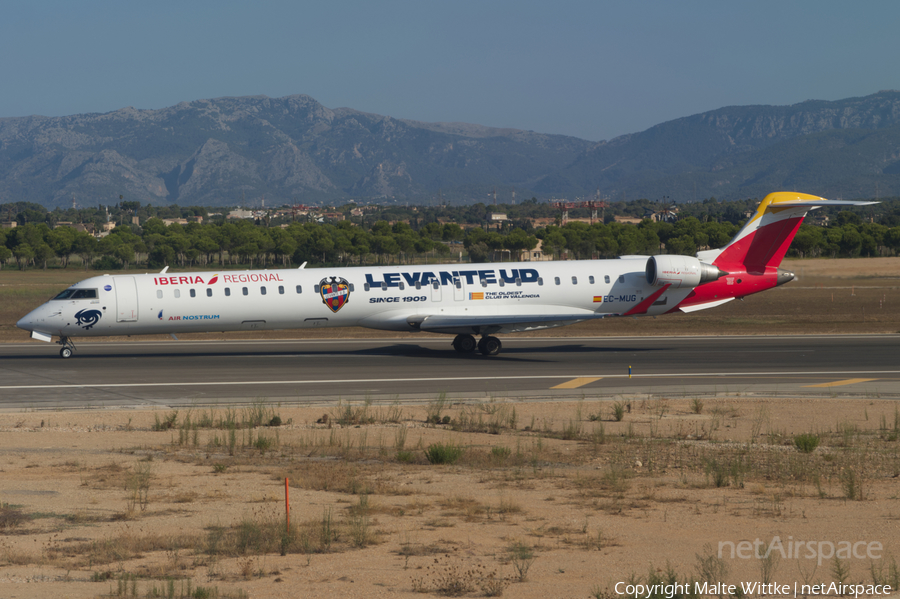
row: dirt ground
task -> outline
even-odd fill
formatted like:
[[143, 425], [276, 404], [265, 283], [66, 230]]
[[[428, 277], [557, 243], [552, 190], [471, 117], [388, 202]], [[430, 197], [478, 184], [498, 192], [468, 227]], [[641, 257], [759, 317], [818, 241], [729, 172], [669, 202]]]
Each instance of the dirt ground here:
[[[239, 410], [34, 412], [0, 414], [0, 580], [3, 597], [191, 596], [200, 597], [412, 597], [417, 596], [608, 597], [616, 583], [676, 572], [678, 581], [807, 583], [897, 581], [900, 550], [899, 417], [897, 403], [875, 399], [750, 399], [737, 396], [712, 400], [587, 399], [576, 403], [492, 403], [450, 406], [436, 397], [419, 407], [349, 405], [302, 408], [256, 405]], [[776, 546], [771, 560], [742, 557], [733, 547], [758, 540]], [[425, 454], [435, 443], [463, 451], [455, 464], [430, 464]], [[820, 443], [810, 454], [796, 448], [795, 435], [815, 433]], [[285, 477], [290, 481], [291, 529], [285, 527]], [[856, 544], [857, 552], [834, 559], [843, 542]], [[281, 425], [246, 428], [255, 421], [271, 423], [277, 415]]]

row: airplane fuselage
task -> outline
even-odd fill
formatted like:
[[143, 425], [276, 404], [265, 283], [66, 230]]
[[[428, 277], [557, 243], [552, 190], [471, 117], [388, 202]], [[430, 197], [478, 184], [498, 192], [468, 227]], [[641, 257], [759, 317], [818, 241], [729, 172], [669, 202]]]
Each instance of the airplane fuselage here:
[[[19, 323], [36, 332], [64, 337], [159, 334], [196, 332], [355, 326], [398, 331], [417, 331], [428, 317], [484, 317], [490, 315], [565, 315], [567, 322], [542, 321], [526, 329], [545, 328], [590, 318], [626, 314], [660, 289], [649, 285], [645, 275], [646, 257], [610, 260], [527, 263], [507, 263], [230, 271], [96, 276], [77, 283], [67, 298], [64, 293], [30, 313]], [[668, 289], [640, 313], [649, 315], [662, 314], [673, 309], [691, 292], [690, 288]], [[493, 332], [521, 330], [511, 323]], [[459, 333], [464, 324], [436, 332]]]

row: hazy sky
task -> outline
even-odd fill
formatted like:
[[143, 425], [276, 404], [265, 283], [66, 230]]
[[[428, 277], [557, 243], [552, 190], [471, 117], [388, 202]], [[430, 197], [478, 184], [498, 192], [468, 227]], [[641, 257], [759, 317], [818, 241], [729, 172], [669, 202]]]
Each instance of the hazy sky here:
[[303, 2], [255, 0], [251, 2], [191, 0], [140, 2], [88, 0], [5, 0], [0, 9], [0, 116], [58, 115], [112, 111], [123, 107], [160, 108], [184, 101], [225, 96], [308, 94], [329, 108], [346, 107], [395, 117], [429, 121], [456, 121], [557, 133], [598, 140], [638, 131], [664, 121], [730, 105], [791, 104], [810, 99], [837, 100], [900, 87], [900, 4], [894, 0], [872, 0], [856, 3], [832, 1], [558, 1], [412, 1], [392, 0]]

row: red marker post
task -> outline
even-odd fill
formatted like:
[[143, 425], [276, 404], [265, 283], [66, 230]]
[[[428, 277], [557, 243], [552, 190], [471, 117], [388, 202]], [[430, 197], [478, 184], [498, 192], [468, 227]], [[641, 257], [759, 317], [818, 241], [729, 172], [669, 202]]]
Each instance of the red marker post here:
[[286, 531], [289, 532], [290, 528], [290, 514], [289, 491], [289, 480], [286, 476], [285, 481], [285, 498], [286, 520]]

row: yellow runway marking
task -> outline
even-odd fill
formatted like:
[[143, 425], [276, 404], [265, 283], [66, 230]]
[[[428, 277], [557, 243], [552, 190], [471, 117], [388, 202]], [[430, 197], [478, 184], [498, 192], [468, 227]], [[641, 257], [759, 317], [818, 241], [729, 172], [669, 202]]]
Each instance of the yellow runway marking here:
[[590, 378], [592, 377], [579, 377], [550, 388], [552, 389], [573, 389], [581, 387], [589, 384], [601, 379], [603, 377]]
[[866, 382], [878, 380], [878, 379], [857, 378], [855, 379], [849, 379], [837, 381], [829, 383], [824, 383], [804, 386], [804, 388], [820, 388], [842, 386]]

